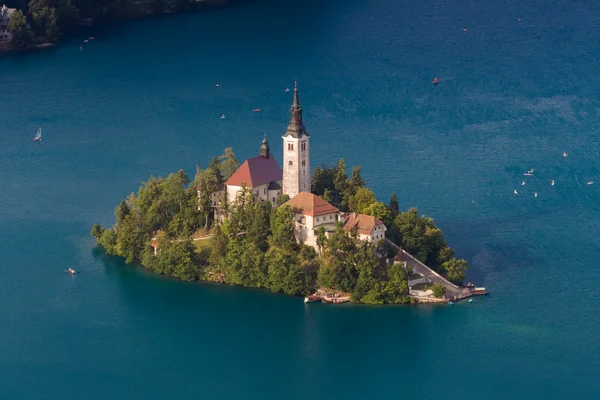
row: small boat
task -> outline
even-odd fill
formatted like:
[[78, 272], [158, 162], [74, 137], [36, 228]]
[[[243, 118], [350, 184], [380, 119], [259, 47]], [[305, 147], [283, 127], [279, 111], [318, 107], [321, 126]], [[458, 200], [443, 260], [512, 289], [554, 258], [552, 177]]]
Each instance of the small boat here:
[[315, 294], [312, 295], [308, 296], [304, 298], [304, 303], [307, 303], [316, 302], [322, 299], [317, 295]]
[[222, 114], [220, 118], [223, 119], [225, 119], [225, 114]]
[[465, 284], [464, 283], [463, 287], [470, 288], [474, 288], [474, 284], [470, 282], [469, 282]]
[[472, 294], [475, 295], [485, 295], [489, 294], [485, 287], [476, 287], [472, 290]]
[[34, 136], [33, 141], [39, 141], [37, 142], [41, 141], [42, 137], [42, 128], [40, 127], [37, 132], [35, 138]]
[[440, 82], [439, 78], [435, 77], [437, 78], [434, 78], [432, 83], [434, 84], [434, 85], [439, 83]]
[[473, 302], [473, 299], [469, 299], [468, 302], [471, 303]]
[[467, 28], [463, 28], [462, 32], [463, 31], [464, 32], [468, 32], [468, 29]]
[[216, 84], [215, 87], [219, 88], [220, 86], [220, 84]]
[[76, 270], [72, 269], [74, 268], [70, 268], [66, 271], [72, 275], [76, 274]]
[[593, 183], [593, 181], [589, 181], [588, 180], [587, 185], [592, 185]]
[[88, 40], [85, 40], [82, 42], [87, 43], [88, 43]]
[[563, 154], [564, 157], [567, 157], [568, 155], [565, 151]]
[[551, 182], [552, 187], [553, 186], [555, 185], [555, 181], [553, 179]]
[[287, 88], [286, 87], [285, 92], [289, 92], [290, 90], [291, 89]]
[[89, 39], [90, 40], [95, 40], [95, 37], [90, 36]]
[[454, 302], [450, 301], [449, 300], [448, 305], [453, 306], [454, 304]]
[[522, 174], [525, 176], [529, 176], [529, 177], [534, 175], [532, 174], [534, 173], [529, 172]]
[[515, 196], [516, 195], [518, 195], [518, 193], [516, 189], [514, 191]]
[[538, 197], [538, 195], [536, 191], [534, 194], [534, 197]]
[[262, 111], [262, 109], [261, 108], [257, 108], [253, 110], [255, 113], [261, 113]]
[[523, 186], [527, 183], [525, 181], [522, 181], [522, 186]]
[[81, 45], [79, 49], [81, 52], [83, 49], [83, 48]]

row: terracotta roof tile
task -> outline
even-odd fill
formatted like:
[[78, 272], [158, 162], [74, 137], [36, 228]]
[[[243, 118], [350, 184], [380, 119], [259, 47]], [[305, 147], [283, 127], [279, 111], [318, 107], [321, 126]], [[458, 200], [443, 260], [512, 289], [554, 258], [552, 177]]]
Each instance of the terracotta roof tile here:
[[368, 215], [352, 213], [348, 213], [344, 218], [344, 229], [347, 231], [351, 231], [355, 226], [358, 230], [358, 234], [370, 235], [375, 227], [379, 225], [383, 225], [383, 222], [377, 218]]
[[237, 186], [241, 186], [245, 184], [250, 187], [255, 187], [282, 179], [283, 173], [277, 162], [273, 157], [265, 158], [261, 156], [255, 157], [245, 161], [231, 177], [227, 180], [226, 185]]
[[319, 197], [311, 193], [305, 192], [299, 192], [296, 196], [285, 203], [284, 204], [301, 211], [303, 215], [314, 216], [312, 217], [338, 212], [340, 211], [335, 207]]

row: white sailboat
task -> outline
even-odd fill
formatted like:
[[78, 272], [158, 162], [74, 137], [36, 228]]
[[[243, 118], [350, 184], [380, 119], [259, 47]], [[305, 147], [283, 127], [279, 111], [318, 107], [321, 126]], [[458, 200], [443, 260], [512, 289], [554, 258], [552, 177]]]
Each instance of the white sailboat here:
[[40, 127], [37, 132], [36, 135], [33, 140], [36, 141], [41, 141], [42, 135], [42, 128]]

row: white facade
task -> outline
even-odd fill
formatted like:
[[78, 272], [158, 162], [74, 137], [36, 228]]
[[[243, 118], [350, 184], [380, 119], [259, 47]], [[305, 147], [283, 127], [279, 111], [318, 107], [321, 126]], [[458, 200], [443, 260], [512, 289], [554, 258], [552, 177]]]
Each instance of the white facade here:
[[12, 35], [8, 30], [7, 26], [10, 20], [11, 15], [16, 9], [12, 8], [8, 8], [4, 4], [0, 9], [0, 42], [10, 42], [12, 39]]
[[[277, 197], [281, 194], [281, 189], [269, 189], [270, 183], [269, 184], [265, 184], [254, 187], [248, 187], [248, 188], [256, 198], [262, 200], [270, 202], [273, 207], [277, 207], [276, 201]], [[238, 193], [242, 190], [242, 186], [227, 185], [227, 191], [228, 201], [230, 205], [235, 204]], [[281, 181], [277, 181], [278, 186], [281, 187]]]
[[292, 198], [301, 192], [311, 192], [310, 145], [310, 137], [307, 135], [303, 135], [299, 138], [287, 135], [283, 137], [283, 192]]
[[322, 215], [315, 217], [307, 215], [298, 214], [296, 220], [296, 228], [295, 235], [297, 240], [302, 244], [314, 247], [318, 252], [319, 250], [317, 243], [318, 231], [321, 226], [323, 226], [327, 232], [333, 231], [335, 227], [335, 223], [337, 220], [337, 211], [331, 213]]

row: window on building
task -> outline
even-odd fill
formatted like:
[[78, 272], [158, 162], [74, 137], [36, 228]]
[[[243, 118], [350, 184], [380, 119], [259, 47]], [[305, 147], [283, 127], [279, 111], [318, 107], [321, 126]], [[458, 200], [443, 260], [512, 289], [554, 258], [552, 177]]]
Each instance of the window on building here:
[[306, 165], [306, 161], [304, 160], [302, 160], [302, 166], [305, 166]]
[[319, 220], [318, 216], [316, 219], [316, 222], [320, 221]]
[[301, 145], [301, 150], [304, 151], [306, 150], [306, 142], [302, 142]]
[[272, 200], [273, 203], [275, 203], [275, 197], [273, 197]]
[[265, 187], [264, 190], [264, 194], [266, 194], [267, 189]]
[[294, 165], [292, 164], [294, 163], [290, 160], [288, 164], [290, 166]]

